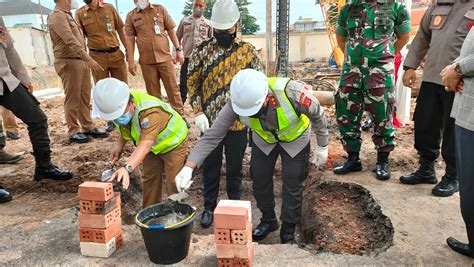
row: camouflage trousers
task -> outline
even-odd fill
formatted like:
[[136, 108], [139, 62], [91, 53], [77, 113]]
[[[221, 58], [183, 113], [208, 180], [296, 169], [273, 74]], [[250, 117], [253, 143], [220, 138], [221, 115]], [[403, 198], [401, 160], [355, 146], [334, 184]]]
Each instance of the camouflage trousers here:
[[6, 146], [6, 142], [5, 138], [6, 140], [5, 134], [3, 128], [3, 123], [2, 116], [0, 116], [0, 150], [4, 150], [2, 149]]
[[361, 149], [361, 121], [364, 110], [368, 112], [374, 124], [374, 132], [372, 139], [378, 152], [389, 152], [393, 150], [396, 144], [392, 118], [394, 99], [392, 89], [387, 87], [367, 89], [363, 86], [359, 88], [341, 85], [335, 97], [336, 107], [336, 115], [339, 128], [342, 138], [341, 140], [346, 152], [359, 152]]

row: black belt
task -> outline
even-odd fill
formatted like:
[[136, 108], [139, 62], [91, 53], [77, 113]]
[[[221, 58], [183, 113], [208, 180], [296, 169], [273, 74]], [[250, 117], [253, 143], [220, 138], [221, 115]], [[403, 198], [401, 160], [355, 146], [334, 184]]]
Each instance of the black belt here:
[[119, 50], [119, 48], [117, 47], [113, 48], [103, 50], [91, 49], [88, 50], [95, 52], [102, 53], [113, 53]]
[[64, 57], [60, 58], [57, 59], [62, 59], [77, 60], [82, 60], [82, 58], [78, 57]]

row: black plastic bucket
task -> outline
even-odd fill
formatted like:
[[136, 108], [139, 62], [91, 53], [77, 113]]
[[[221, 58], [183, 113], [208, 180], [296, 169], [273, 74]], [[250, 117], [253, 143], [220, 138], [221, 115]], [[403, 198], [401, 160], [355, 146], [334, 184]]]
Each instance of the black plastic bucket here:
[[[135, 222], [140, 228], [149, 257], [151, 261], [156, 264], [174, 264], [186, 258], [189, 250], [193, 225], [196, 215], [196, 209], [188, 204], [169, 201], [150, 206], [142, 210], [137, 214]], [[157, 226], [145, 224], [150, 220], [164, 216], [173, 212], [184, 215], [185, 219], [171, 226]]]

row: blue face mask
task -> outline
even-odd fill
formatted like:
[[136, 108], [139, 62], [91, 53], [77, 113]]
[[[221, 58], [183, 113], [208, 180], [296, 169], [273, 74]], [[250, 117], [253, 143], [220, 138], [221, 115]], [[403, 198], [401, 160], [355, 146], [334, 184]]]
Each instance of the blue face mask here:
[[132, 115], [128, 112], [124, 114], [120, 117], [114, 120], [114, 122], [120, 125], [125, 126], [129, 124], [132, 119]]

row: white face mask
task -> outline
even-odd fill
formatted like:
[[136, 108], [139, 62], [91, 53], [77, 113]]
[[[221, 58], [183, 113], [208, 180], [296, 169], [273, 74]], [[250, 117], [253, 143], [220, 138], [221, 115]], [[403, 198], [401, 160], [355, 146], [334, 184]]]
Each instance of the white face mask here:
[[78, 1], [76, 0], [72, 0], [71, 3], [71, 9], [78, 9], [79, 5]]
[[147, 0], [138, 0], [136, 4], [137, 8], [138, 8], [142, 10], [146, 9], [148, 7], [149, 3], [149, 1]]

